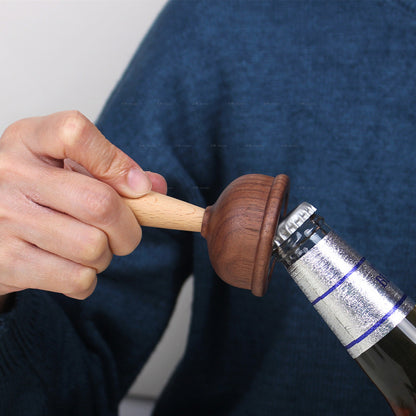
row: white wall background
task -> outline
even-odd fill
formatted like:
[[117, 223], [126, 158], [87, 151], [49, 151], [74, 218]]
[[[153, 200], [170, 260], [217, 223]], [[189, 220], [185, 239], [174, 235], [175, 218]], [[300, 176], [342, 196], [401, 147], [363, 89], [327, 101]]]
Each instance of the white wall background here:
[[167, 0], [4, 0], [0, 0], [0, 129], [2, 130], [11, 122], [24, 116], [44, 114], [66, 109], [78, 109], [94, 121], [110, 92], [132, 56], [136, 48], [164, 4]]
[[[0, 133], [12, 122], [24, 117], [47, 114], [68, 109], [78, 109], [94, 122], [107, 98], [126, 67], [138, 45], [167, 0], [31, 0], [0, 0]], [[172, 323], [173, 327], [165, 336], [164, 342], [159, 346], [154, 358], [147, 366], [130, 393], [152, 398], [159, 393], [168, 375], [182, 353], [188, 325], [192, 285], [189, 281]]]

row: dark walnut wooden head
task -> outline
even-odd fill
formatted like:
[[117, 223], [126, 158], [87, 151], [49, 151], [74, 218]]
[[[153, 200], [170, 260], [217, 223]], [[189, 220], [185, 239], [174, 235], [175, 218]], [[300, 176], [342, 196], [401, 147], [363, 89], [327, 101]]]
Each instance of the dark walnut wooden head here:
[[227, 186], [214, 205], [207, 207], [203, 217], [201, 234], [207, 241], [210, 260], [214, 269], [220, 278], [231, 285], [241, 288], [250, 289], [255, 296], [263, 296], [268, 288], [269, 271], [273, 240], [281, 211], [287, 202], [289, 183], [289, 178], [282, 174], [274, 177], [258, 174], [250, 174], [238, 178]]

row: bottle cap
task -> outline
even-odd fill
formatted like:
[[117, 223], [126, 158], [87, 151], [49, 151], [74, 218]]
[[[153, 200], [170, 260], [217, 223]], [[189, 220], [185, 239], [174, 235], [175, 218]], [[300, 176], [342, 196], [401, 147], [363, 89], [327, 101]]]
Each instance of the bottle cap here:
[[308, 202], [303, 202], [296, 208], [287, 215], [285, 219], [281, 221], [277, 228], [276, 233], [274, 239], [274, 245], [278, 247], [285, 241], [304, 223], [316, 212], [316, 208]]

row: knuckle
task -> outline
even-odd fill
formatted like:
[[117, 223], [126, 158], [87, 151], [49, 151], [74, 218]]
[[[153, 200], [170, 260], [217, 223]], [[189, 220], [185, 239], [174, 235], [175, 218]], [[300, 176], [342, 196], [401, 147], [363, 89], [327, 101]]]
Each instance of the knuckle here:
[[69, 281], [68, 296], [84, 299], [90, 295], [94, 291], [96, 284], [96, 275], [95, 270], [87, 267], [80, 267], [77, 273], [74, 273]]
[[95, 267], [97, 271], [97, 273], [100, 273], [107, 269], [107, 268], [110, 264], [112, 260], [113, 255], [112, 255], [111, 251], [108, 250], [99, 260], [96, 264]]
[[25, 123], [23, 119], [14, 122], [7, 127], [4, 131], [1, 137], [1, 140], [15, 139], [16, 137], [20, 137], [22, 129]]
[[72, 147], [77, 146], [84, 137], [90, 125], [90, 121], [80, 112], [76, 110], [67, 111], [62, 114], [62, 119], [59, 127], [58, 134], [60, 138], [67, 146]]
[[96, 221], [97, 221], [104, 226], [111, 224], [119, 217], [118, 210], [120, 201], [118, 196], [114, 190], [109, 186], [101, 183], [100, 189], [94, 192], [94, 191], [89, 190], [85, 199], [85, 208], [90, 216]]
[[87, 264], [94, 264], [100, 260], [103, 255], [108, 249], [108, 240], [106, 234], [100, 230], [95, 228], [90, 227], [90, 229], [87, 234], [88, 235], [83, 236], [83, 240], [80, 248], [81, 250], [81, 256]]
[[130, 246], [126, 254], [130, 254], [132, 252], [137, 248], [141, 241], [142, 237], [142, 230], [140, 226], [136, 229], [136, 231], [135, 235], [134, 235]]
[[97, 278], [95, 278], [93, 283], [86, 291], [77, 293], [72, 296], [79, 300], [84, 300], [90, 296], [91, 296], [94, 291], [96, 287], [97, 282]]
[[138, 226], [133, 228], [129, 234], [130, 235], [124, 235], [124, 242], [123, 247], [119, 248], [117, 250], [113, 250], [115, 255], [123, 256], [131, 254], [138, 246], [140, 244], [142, 237], [142, 230], [140, 226]]
[[102, 180], [109, 180], [114, 177], [126, 174], [128, 168], [123, 167], [119, 167], [117, 161], [118, 152], [116, 147], [112, 145], [103, 147], [103, 153], [96, 156], [100, 157], [96, 157], [93, 163], [94, 172], [97, 172]]

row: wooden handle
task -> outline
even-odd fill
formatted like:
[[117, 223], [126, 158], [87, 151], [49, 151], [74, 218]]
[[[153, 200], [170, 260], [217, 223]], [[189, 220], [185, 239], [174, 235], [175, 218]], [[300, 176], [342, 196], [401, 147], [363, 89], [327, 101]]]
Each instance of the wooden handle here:
[[206, 210], [192, 204], [152, 191], [141, 198], [133, 199], [124, 198], [127, 204], [132, 210], [138, 221], [141, 226], [197, 232], [201, 231], [203, 217]]

